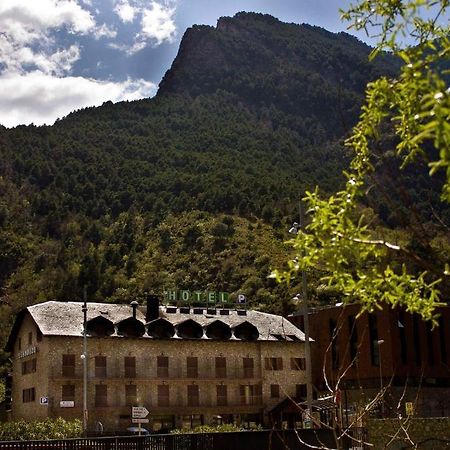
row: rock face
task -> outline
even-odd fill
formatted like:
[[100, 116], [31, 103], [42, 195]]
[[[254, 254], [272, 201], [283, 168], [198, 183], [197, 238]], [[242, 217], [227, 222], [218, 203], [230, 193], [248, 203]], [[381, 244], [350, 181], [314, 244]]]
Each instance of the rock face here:
[[396, 70], [394, 61], [387, 57], [374, 63], [368, 62], [369, 47], [346, 33], [334, 34], [318, 27], [284, 23], [268, 15], [252, 13], [239, 13], [232, 18], [224, 17], [219, 19], [216, 27], [196, 26], [188, 29], [183, 37], [178, 54], [160, 84], [158, 97], [176, 93], [194, 97], [224, 91], [237, 95], [250, 108], [271, 108], [287, 114], [312, 120], [322, 125], [328, 138], [340, 135], [356, 120], [363, 91], [367, 82], [383, 73], [391, 73]]

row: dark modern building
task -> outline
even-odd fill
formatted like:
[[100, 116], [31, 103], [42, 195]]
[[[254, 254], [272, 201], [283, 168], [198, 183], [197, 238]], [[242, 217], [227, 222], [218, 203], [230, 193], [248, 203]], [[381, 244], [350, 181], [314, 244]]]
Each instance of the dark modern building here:
[[[375, 397], [380, 390], [386, 390], [383, 401], [376, 404], [373, 414], [380, 415], [407, 414], [405, 404], [413, 405], [414, 414], [422, 416], [450, 416], [450, 307], [439, 308], [438, 326], [433, 329], [431, 323], [425, 322], [416, 314], [411, 314], [399, 309], [384, 308], [371, 314], [361, 313], [359, 305], [346, 305], [321, 308], [310, 311], [310, 332], [313, 339], [313, 382], [318, 395], [329, 393], [328, 387], [337, 394], [337, 400], [343, 407], [346, 413], [354, 413], [360, 407]], [[293, 316], [289, 319], [303, 330], [303, 315]]]

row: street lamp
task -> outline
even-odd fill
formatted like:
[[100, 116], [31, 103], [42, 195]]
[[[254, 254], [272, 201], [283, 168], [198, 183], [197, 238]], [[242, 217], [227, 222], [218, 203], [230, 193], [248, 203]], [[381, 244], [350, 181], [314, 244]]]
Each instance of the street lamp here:
[[86, 292], [86, 288], [84, 291], [84, 301], [82, 309], [83, 315], [83, 352], [81, 356], [83, 363], [83, 433], [86, 438], [87, 436], [88, 413], [87, 394], [88, 380], [87, 365], [88, 361], [87, 344], [87, 309]]
[[[302, 281], [302, 293], [304, 324], [305, 346], [306, 379], [307, 395], [307, 408], [308, 412], [307, 417], [311, 422], [312, 419], [312, 402], [313, 398], [312, 381], [311, 349], [310, 342], [309, 314], [307, 290], [307, 285], [306, 272], [302, 269], [301, 273]], [[301, 201], [299, 204], [299, 223], [295, 222], [293, 224], [289, 231], [290, 233], [295, 234], [304, 229], [304, 213]], [[293, 298], [299, 300], [299, 296], [298, 294]]]

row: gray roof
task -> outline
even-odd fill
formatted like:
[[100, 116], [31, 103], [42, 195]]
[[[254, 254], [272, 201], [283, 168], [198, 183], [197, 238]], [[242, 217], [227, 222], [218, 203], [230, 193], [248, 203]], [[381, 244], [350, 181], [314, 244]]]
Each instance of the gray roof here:
[[[304, 341], [304, 333], [286, 319], [276, 315], [250, 310], [240, 312], [230, 309], [227, 315], [220, 314], [221, 309], [215, 309], [215, 315], [211, 313], [214, 309], [198, 308], [190, 308], [189, 313], [180, 313], [180, 308], [159, 306], [159, 317], [163, 317], [175, 326], [189, 319], [193, 320], [204, 327], [215, 321], [219, 320], [233, 328], [244, 322], [249, 322], [257, 328], [259, 333], [258, 341]], [[43, 335], [68, 336], [81, 336], [83, 331], [83, 314], [81, 302], [65, 302], [50, 301], [34, 305], [27, 308]], [[87, 319], [90, 320], [101, 315], [115, 324], [125, 319], [132, 317], [132, 310], [131, 306], [123, 304], [95, 303], [87, 303]], [[145, 307], [137, 307], [136, 319], [146, 324], [145, 315]], [[142, 338], [151, 338], [145, 334]], [[116, 332], [111, 336], [117, 336]], [[203, 339], [207, 339], [205, 334]]]

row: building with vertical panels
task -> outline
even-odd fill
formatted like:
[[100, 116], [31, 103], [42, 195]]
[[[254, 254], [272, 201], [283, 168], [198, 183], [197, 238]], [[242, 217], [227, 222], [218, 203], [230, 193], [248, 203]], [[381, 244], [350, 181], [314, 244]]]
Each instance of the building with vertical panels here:
[[[146, 307], [111, 304], [88, 303], [87, 319], [88, 397], [88, 429], [93, 430], [100, 421], [106, 431], [124, 430], [131, 425], [131, 406], [144, 406], [150, 411], [148, 428], [154, 431], [203, 424], [230, 422], [242, 424], [263, 423], [268, 421], [268, 411], [285, 399], [305, 391], [304, 335], [298, 328], [282, 317], [255, 311], [162, 306], [153, 298]], [[13, 360], [12, 418], [31, 420], [49, 417], [82, 418], [83, 398], [83, 320], [82, 303], [47, 302], [28, 307], [17, 316], [7, 346]]]
[[[309, 311], [311, 334], [314, 338], [313, 381], [316, 391], [327, 393], [327, 384], [338, 391], [343, 410], [352, 413], [375, 397], [380, 390], [386, 389], [383, 402], [376, 405], [374, 412], [376, 416], [394, 416], [406, 414], [406, 403], [413, 404], [415, 414], [421, 416], [450, 416], [450, 307], [446, 306], [438, 308], [438, 326], [433, 328], [431, 323], [422, 321], [420, 316], [398, 309], [393, 309], [386, 307], [371, 314], [361, 313], [359, 304], [327, 307]], [[303, 316], [290, 316], [291, 321], [303, 330]]]

